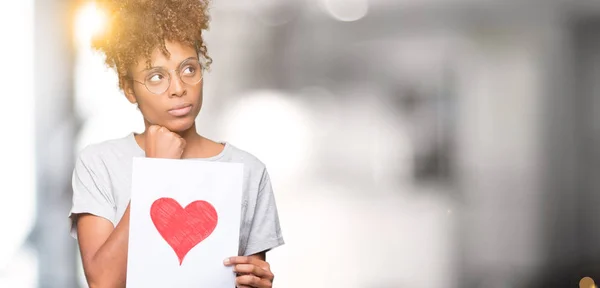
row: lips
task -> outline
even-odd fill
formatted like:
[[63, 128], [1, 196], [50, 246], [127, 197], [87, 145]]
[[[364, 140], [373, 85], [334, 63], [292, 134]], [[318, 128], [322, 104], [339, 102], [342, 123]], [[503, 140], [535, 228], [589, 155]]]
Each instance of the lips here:
[[190, 113], [192, 106], [191, 104], [180, 104], [182, 105], [178, 105], [169, 110], [168, 109], [168, 113], [172, 115], [172, 116], [179, 117], [187, 115], [189, 113]]

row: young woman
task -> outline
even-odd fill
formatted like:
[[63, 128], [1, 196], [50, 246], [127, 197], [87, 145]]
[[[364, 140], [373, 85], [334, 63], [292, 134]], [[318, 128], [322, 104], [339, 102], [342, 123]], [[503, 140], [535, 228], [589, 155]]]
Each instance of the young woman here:
[[208, 28], [209, 19], [205, 0], [112, 0], [99, 3], [109, 11], [110, 19], [107, 30], [93, 40], [93, 47], [105, 55], [107, 64], [117, 71], [120, 86], [129, 102], [137, 104], [143, 116], [146, 128], [143, 134], [131, 133], [126, 137], [88, 146], [79, 154], [73, 174], [73, 204], [70, 216], [72, 220], [72, 235], [78, 239], [86, 278], [91, 287], [125, 287], [129, 224], [129, 206], [133, 157], [144, 157], [183, 159], [202, 159], [206, 161], [236, 162], [244, 164], [243, 202], [238, 255], [224, 260], [223, 265], [232, 266], [237, 275], [236, 284], [240, 287], [271, 287], [274, 276], [266, 260], [266, 252], [283, 244], [275, 201], [268, 172], [258, 159], [228, 143], [218, 143], [199, 135], [196, 130], [195, 120], [202, 107], [203, 85], [203, 71], [211, 62], [202, 38], [202, 32]]

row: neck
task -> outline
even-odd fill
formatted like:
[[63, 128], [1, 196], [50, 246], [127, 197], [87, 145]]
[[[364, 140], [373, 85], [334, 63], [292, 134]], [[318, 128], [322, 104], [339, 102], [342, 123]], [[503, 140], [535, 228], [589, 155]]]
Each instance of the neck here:
[[197, 132], [196, 129], [195, 122], [191, 127], [186, 130], [182, 131], [176, 132], [175, 133], [181, 136], [187, 142], [192, 142], [197, 141], [202, 138]]

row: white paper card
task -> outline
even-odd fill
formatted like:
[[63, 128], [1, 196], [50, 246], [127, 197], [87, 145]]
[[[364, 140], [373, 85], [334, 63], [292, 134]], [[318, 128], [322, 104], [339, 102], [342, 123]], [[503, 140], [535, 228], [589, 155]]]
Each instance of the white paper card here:
[[243, 173], [243, 164], [202, 161], [143, 158], [133, 158], [132, 191], [130, 213], [130, 226], [127, 271], [127, 288], [171, 287], [188, 288], [211, 287], [209, 288], [235, 288], [235, 275], [231, 268], [223, 265], [224, 258], [238, 255]]

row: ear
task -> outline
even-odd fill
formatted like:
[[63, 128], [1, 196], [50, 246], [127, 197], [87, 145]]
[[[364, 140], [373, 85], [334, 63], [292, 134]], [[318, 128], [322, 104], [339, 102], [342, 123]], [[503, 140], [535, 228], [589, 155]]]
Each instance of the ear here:
[[137, 103], [137, 99], [133, 88], [133, 84], [134, 84], [132, 80], [125, 77], [121, 78], [122, 84], [122, 88], [126, 97], [129, 101], [130, 103], [135, 104]]

